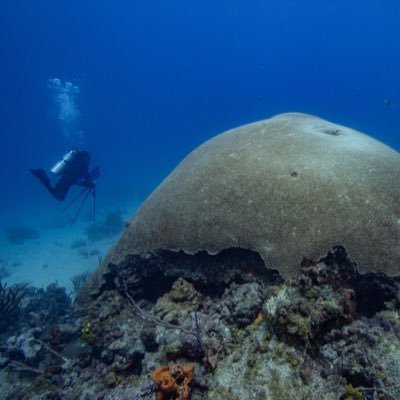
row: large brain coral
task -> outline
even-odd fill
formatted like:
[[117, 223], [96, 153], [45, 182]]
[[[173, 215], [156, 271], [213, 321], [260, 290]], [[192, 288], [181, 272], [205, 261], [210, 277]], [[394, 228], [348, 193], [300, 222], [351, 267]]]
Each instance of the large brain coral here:
[[396, 275], [400, 272], [400, 154], [375, 139], [354, 130], [309, 115], [289, 113], [227, 131], [204, 143], [185, 158], [142, 205], [106, 260], [117, 262], [130, 253], [139, 253], [160, 248], [195, 253], [203, 249], [212, 254], [227, 248], [238, 247], [256, 251], [261, 255], [267, 267], [277, 269], [285, 278], [296, 275], [303, 257], [317, 259], [325, 254], [333, 245], [343, 245], [362, 272], [373, 271]]

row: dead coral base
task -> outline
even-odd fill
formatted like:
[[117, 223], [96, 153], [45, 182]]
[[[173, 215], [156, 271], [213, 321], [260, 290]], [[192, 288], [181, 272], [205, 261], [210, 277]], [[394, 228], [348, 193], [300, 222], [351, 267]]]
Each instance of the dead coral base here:
[[13, 339], [5, 338], [1, 345], [0, 370], [0, 389], [6, 399], [135, 399], [139, 400], [238, 399], [248, 398], [276, 400], [295, 399], [314, 400], [393, 399], [400, 398], [400, 322], [399, 280], [376, 274], [360, 275], [342, 247], [333, 249], [321, 262], [306, 264], [299, 278], [284, 284], [275, 272], [266, 270], [255, 253], [233, 249], [217, 256], [173, 254], [166, 252], [129, 257], [118, 265], [111, 265], [103, 287], [83, 315], [69, 313], [61, 322], [45, 323], [41, 329], [20, 331]]

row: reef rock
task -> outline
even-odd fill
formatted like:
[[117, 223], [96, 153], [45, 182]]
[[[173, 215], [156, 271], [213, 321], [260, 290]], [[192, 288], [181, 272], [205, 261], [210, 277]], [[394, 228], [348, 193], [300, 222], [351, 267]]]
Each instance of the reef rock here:
[[[131, 256], [113, 267], [115, 286], [113, 290], [106, 290], [94, 300], [85, 312], [68, 312], [61, 324], [45, 320], [40, 328], [23, 327], [0, 343], [0, 393], [3, 400], [34, 400], [41, 399], [64, 400], [224, 400], [228, 399], [309, 400], [400, 400], [400, 278], [371, 273], [361, 275], [343, 247], [336, 247], [317, 263], [302, 267], [301, 272], [296, 278], [285, 282], [267, 279], [277, 276], [265, 268], [253, 268], [254, 254], [238, 249], [224, 251], [215, 256], [204, 254], [189, 255], [164, 251], [155, 259], [145, 255]], [[204, 265], [204, 271], [226, 271], [225, 279], [213, 286], [205, 285], [204, 277], [196, 267], [189, 276], [193, 260]], [[243, 273], [231, 275], [233, 258], [249, 261], [248, 267], [237, 265], [236, 272], [241, 267]], [[173, 269], [173, 257], [176, 271], [180, 267], [185, 278], [168, 275]]]
[[181, 250], [192, 255], [202, 250], [215, 254], [225, 249], [238, 247], [258, 252], [268, 268], [277, 269], [284, 278], [297, 276], [303, 258], [317, 260], [334, 246], [343, 245], [362, 272], [383, 272], [389, 275], [398, 275], [400, 271], [400, 154], [373, 138], [349, 128], [332, 123], [313, 116], [295, 113], [287, 113], [262, 121], [236, 128], [221, 134], [204, 143], [185, 158], [147, 199], [140, 208], [91, 281], [92, 289], [101, 284], [103, 274], [109, 262], [118, 263], [128, 254], [139, 254], [157, 249]]

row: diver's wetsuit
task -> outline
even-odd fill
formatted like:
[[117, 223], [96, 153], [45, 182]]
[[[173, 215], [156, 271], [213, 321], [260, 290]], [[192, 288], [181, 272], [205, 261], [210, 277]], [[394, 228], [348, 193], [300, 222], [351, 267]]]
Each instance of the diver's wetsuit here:
[[72, 150], [72, 156], [65, 163], [61, 172], [60, 171], [61, 177], [54, 187], [52, 187], [49, 179], [46, 173], [43, 169], [30, 169], [31, 173], [40, 180], [50, 193], [58, 200], [63, 201], [66, 197], [71, 186], [75, 184], [88, 188], [93, 188], [95, 184], [90, 177], [88, 169], [90, 160], [90, 156], [87, 151], [79, 150]]

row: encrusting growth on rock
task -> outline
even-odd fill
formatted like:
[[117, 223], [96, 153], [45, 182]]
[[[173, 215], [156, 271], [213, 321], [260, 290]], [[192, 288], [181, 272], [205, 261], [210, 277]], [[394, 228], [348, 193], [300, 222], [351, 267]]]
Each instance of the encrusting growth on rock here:
[[165, 400], [169, 399], [178, 400], [188, 400], [191, 392], [191, 388], [194, 377], [195, 363], [189, 363], [184, 365], [174, 364], [167, 366], [162, 366], [158, 368], [152, 373], [151, 378], [158, 386], [158, 390], [156, 394], [156, 400]]

